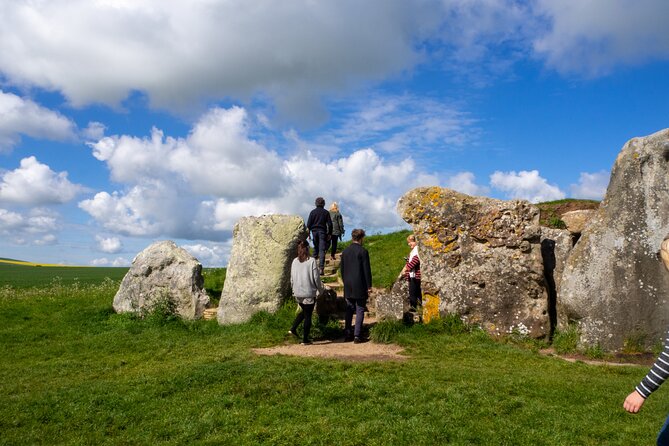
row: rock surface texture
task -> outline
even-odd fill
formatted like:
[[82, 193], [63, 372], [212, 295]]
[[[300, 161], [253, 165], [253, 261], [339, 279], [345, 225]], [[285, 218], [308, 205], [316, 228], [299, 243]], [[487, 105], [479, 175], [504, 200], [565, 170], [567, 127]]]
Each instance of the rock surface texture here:
[[113, 307], [116, 312], [134, 312], [139, 314], [150, 311], [158, 305], [164, 306], [168, 309], [184, 319], [197, 319], [201, 317], [204, 310], [209, 302], [209, 298], [203, 288], [202, 266], [197, 259], [171, 241], [160, 241], [151, 245], [136, 256], [129, 271], [125, 276], [113, 301]]
[[580, 234], [583, 230], [590, 219], [596, 214], [596, 210], [590, 209], [580, 210], [570, 211], [562, 214], [561, 218], [567, 227], [568, 231], [574, 234]]
[[558, 312], [560, 327], [570, 322], [576, 322], [581, 333], [582, 345], [599, 345], [608, 350], [619, 350], [628, 339], [643, 340], [648, 346], [657, 343], [666, 331], [669, 320], [669, 276], [656, 255], [664, 237], [669, 231], [669, 128], [647, 137], [633, 139], [626, 143], [615, 161], [606, 195], [600, 207], [584, 229], [568, 260], [559, 289]]
[[233, 232], [233, 244], [229, 263], [219, 305], [217, 319], [220, 324], [246, 323], [256, 312], [262, 311], [275, 312], [287, 297], [291, 297], [290, 274], [290, 265], [296, 254], [296, 245], [299, 239], [306, 239], [306, 230], [303, 219], [299, 216], [285, 215], [269, 215], [260, 217], [244, 217], [236, 223]]
[[539, 210], [526, 201], [505, 201], [465, 195], [452, 190], [436, 187], [409, 190], [398, 202], [398, 213], [412, 226], [418, 242], [421, 261], [423, 291], [439, 297], [439, 312], [459, 314], [466, 322], [478, 324], [493, 334], [503, 334], [515, 331], [538, 338], [549, 334], [548, 297], [544, 276], [541, 248], [541, 228], [539, 224]]

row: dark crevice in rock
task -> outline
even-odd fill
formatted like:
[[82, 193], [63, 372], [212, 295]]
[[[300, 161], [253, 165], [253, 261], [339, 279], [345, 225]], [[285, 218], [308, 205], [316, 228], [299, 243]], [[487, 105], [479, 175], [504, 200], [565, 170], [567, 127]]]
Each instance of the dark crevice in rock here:
[[552, 340], [557, 324], [557, 295], [556, 286], [554, 278], [554, 272], [556, 265], [555, 247], [556, 243], [554, 240], [548, 239], [544, 239], [541, 243], [541, 251], [543, 262], [544, 279], [546, 284], [548, 299], [547, 306], [550, 326], [549, 333], [549, 340]]
[[581, 233], [579, 232], [580, 233], [575, 233], [571, 235], [572, 243], [572, 247], [574, 247], [580, 238], [581, 237]]

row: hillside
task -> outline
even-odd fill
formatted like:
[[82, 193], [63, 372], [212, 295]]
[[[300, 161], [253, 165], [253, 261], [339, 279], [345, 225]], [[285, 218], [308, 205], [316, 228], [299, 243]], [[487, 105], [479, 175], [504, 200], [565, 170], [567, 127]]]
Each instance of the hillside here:
[[564, 222], [561, 221], [561, 217], [564, 213], [577, 210], [598, 209], [600, 202], [593, 200], [569, 199], [564, 199], [562, 200], [553, 201], [534, 204], [541, 210], [540, 219], [540, 224], [543, 226], [558, 228], [564, 228]]

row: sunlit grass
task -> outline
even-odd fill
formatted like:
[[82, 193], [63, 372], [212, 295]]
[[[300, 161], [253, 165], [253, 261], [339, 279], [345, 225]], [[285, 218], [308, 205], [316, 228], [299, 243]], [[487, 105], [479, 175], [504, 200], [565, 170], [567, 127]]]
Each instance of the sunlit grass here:
[[[279, 356], [259, 357], [250, 348], [296, 342], [285, 335], [296, 309], [292, 301], [275, 315], [260, 312], [250, 323], [223, 327], [212, 321], [186, 322], [159, 316], [143, 318], [114, 314], [110, 305], [119, 281], [106, 280], [98, 284], [54, 284], [23, 289], [7, 286], [0, 288], [0, 395], [0, 444], [337, 444], [576, 445], [652, 444], [665, 415], [669, 394], [660, 390], [647, 402], [642, 413], [634, 417], [623, 412], [622, 400], [646, 371], [640, 367], [597, 367], [544, 357], [529, 349], [493, 341], [485, 333], [465, 327], [455, 317], [424, 325], [397, 326], [384, 330], [387, 338], [406, 347], [407, 362], [359, 362]], [[320, 330], [320, 336], [339, 336], [336, 327]]]

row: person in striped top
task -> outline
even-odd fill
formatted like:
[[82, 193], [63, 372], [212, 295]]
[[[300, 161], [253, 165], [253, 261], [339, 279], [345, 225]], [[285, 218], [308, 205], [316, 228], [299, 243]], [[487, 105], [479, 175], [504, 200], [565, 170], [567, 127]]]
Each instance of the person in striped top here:
[[[664, 349], [655, 362], [648, 373], [636, 387], [634, 391], [627, 396], [624, 402], [624, 409], [631, 413], [638, 413], [645, 401], [651, 393], [658, 389], [669, 376], [669, 331], [664, 344]], [[669, 446], [669, 418], [668, 416], [658, 435], [657, 442], [657, 446]], [[669, 270], [669, 235], [661, 242], [660, 255], [666, 269]]]
[[422, 305], [421, 276], [420, 263], [420, 259], [415, 235], [412, 234], [407, 237], [407, 244], [411, 247], [411, 251], [409, 255], [406, 259], [407, 262], [403, 270], [405, 276], [409, 283], [409, 301], [411, 311], [415, 311], [418, 305]]

